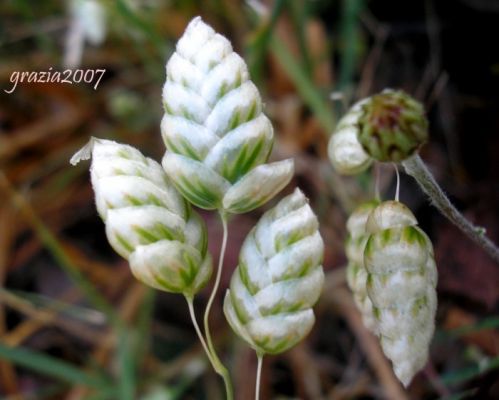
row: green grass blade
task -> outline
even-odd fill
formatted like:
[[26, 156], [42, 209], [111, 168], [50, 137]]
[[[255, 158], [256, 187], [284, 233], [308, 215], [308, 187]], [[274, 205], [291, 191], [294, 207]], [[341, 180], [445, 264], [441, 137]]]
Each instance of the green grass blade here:
[[499, 317], [490, 317], [477, 322], [471, 325], [465, 326], [448, 331], [447, 333], [453, 336], [461, 336], [480, 331], [485, 330], [495, 329], [499, 328]]
[[6, 299], [8, 299], [12, 302], [20, 304], [26, 303], [35, 308], [43, 308], [55, 312], [73, 319], [81, 321], [87, 324], [98, 325], [102, 325], [105, 321], [105, 315], [97, 310], [65, 302], [43, 295], [31, 292], [27, 292], [18, 290], [12, 290], [0, 288], [0, 295]]
[[438, 340], [448, 340], [450, 336], [452, 338], [456, 338], [477, 332], [485, 330], [499, 329], [499, 317], [490, 317], [477, 321], [472, 324], [453, 329], [447, 330], [442, 329], [438, 329], [434, 337]]
[[130, 331], [126, 330], [121, 330], [119, 337], [119, 344], [117, 348], [117, 356], [120, 368], [119, 385], [120, 400], [135, 400], [136, 382], [136, 366], [134, 361], [135, 345], [134, 338]]
[[84, 275], [63, 248], [56, 237], [36, 214], [25, 198], [13, 189], [3, 172], [0, 171], [0, 187], [5, 188], [13, 203], [20, 211], [26, 220], [31, 226], [45, 247], [51, 254], [58, 264], [68, 275], [73, 282], [93, 304], [96, 308], [105, 313], [110, 322], [117, 327], [122, 325], [121, 319], [113, 307], [98, 291], [95, 287]]
[[72, 365], [41, 353], [18, 347], [10, 347], [0, 343], [0, 358], [4, 359], [17, 365], [40, 373], [41, 374], [65, 381], [72, 384], [82, 385], [101, 390], [107, 390], [110, 384], [100, 376], [95, 375], [94, 373], [84, 372]]
[[307, 20], [309, 17], [308, 6], [308, 2], [296, 2], [292, 1], [290, 4], [290, 10], [292, 22], [295, 30], [300, 51], [302, 69], [310, 79], [313, 75], [313, 67], [307, 42], [306, 34]]
[[338, 85], [338, 90], [344, 90], [349, 88], [352, 84], [359, 60], [359, 54], [360, 28], [359, 26], [360, 20], [359, 16], [364, 6], [364, 0], [342, 0], [342, 14], [340, 28], [340, 41], [341, 45], [340, 54], [340, 71]]
[[273, 37], [271, 40], [270, 49], [277, 58], [281, 66], [291, 79], [305, 102], [310, 108], [316, 116], [319, 121], [329, 134], [332, 133], [335, 124], [333, 115], [330, 108], [321, 94], [318, 88], [316, 88], [307, 74], [284, 44]]
[[123, 400], [134, 400], [137, 386], [137, 371], [139, 371], [143, 358], [147, 353], [150, 335], [151, 326], [153, 315], [153, 308], [156, 291], [150, 288], [146, 288], [135, 324], [133, 325], [136, 329], [130, 328], [121, 332], [119, 339], [119, 345], [117, 349], [117, 356], [120, 368], [119, 394], [119, 398]]
[[468, 390], [458, 393], [443, 397], [440, 398], [440, 400], [463, 400], [465, 399], [476, 398], [472, 396], [474, 396], [478, 390], [475, 388], [472, 389]]
[[[155, 26], [150, 23], [147, 18], [138, 15], [136, 11], [130, 8], [126, 1], [122, 0], [109, 3], [114, 5], [118, 15], [131, 27], [130, 31], [134, 30], [141, 33], [145, 37], [144, 41], [132, 34], [130, 36], [135, 44], [135, 49], [144, 62], [144, 65], [148, 72], [156, 80], [163, 81], [163, 68], [157, 68], [163, 66], [163, 60], [166, 54], [171, 54], [173, 49], [169, 45], [159, 34]], [[148, 42], [153, 44], [155, 54], [152, 54], [145, 45]]]
[[265, 55], [268, 49], [271, 36], [280, 15], [288, 1], [286, 0], [276, 0], [273, 4], [269, 20], [258, 32], [251, 41], [248, 47], [248, 55], [249, 61], [248, 63], [251, 77], [254, 82], [261, 82], [264, 68], [263, 67], [265, 59]]
[[137, 338], [136, 343], [136, 349], [135, 353], [137, 357], [137, 365], [140, 365], [143, 356], [147, 354], [150, 342], [155, 298], [157, 292], [153, 289], [148, 288], [143, 298], [142, 304], [140, 307], [135, 326], [136, 326], [136, 334]]
[[487, 362], [481, 363], [470, 367], [447, 373], [441, 376], [441, 381], [446, 385], [458, 384], [462, 382], [467, 381], [485, 373], [499, 368], [499, 357], [493, 357], [495, 358], [488, 359]]
[[134, 10], [130, 8], [126, 1], [122, 0], [119, 0], [115, 2], [116, 9], [122, 18], [138, 31], [142, 33], [148, 40], [152, 42], [158, 53], [158, 55], [162, 55], [166, 48], [170, 53], [172, 51], [166, 47], [168, 45], [154, 28], [149, 21], [144, 18], [138, 15]]

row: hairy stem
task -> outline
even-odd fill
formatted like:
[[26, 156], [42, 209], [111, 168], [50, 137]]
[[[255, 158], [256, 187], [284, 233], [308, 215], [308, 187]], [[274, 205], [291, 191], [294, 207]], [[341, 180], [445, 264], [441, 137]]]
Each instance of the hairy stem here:
[[479, 245], [497, 262], [499, 262], [499, 250], [496, 246], [485, 234], [485, 229], [474, 225], [467, 220], [452, 204], [438, 184], [433, 176], [426, 166], [421, 158], [417, 154], [402, 162], [407, 173], [413, 177], [438, 209], [444, 215], [472, 240]]
[[227, 369], [220, 360], [217, 354], [212, 341], [209, 325], [209, 316], [211, 308], [219, 288], [222, 272], [228, 234], [227, 223], [227, 215], [222, 211], [220, 211], [220, 216], [223, 228], [223, 236], [218, 265], [215, 282], [206, 307], [204, 315], [204, 327], [208, 348], [212, 358], [212, 363], [217, 373], [222, 376], [225, 385], [227, 400], [233, 400], [233, 389], [229, 373]]
[[261, 373], [263, 361], [263, 354], [257, 352], [257, 361], [258, 359], [257, 368], [256, 378], [255, 393], [255, 400], [259, 400], [260, 398], [260, 391], [261, 377]]

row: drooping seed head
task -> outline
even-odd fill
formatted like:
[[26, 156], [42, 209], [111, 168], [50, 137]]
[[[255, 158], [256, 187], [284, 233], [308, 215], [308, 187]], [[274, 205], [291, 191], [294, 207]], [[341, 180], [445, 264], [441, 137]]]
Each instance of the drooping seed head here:
[[111, 141], [92, 138], [88, 145], [74, 155], [71, 161], [74, 165], [81, 160], [92, 157], [91, 172], [91, 180], [95, 194], [97, 209], [106, 226], [106, 234], [111, 245], [119, 254], [129, 261], [132, 272], [137, 279], [150, 286], [165, 291], [180, 293], [191, 297], [207, 283], [212, 271], [211, 257], [207, 250], [207, 234], [204, 222], [189, 206], [173, 186], [161, 167], [157, 162], [144, 156], [136, 148]]
[[323, 269], [321, 265], [324, 247], [322, 239], [318, 231], [318, 221], [302, 192], [297, 189], [294, 193], [284, 198], [272, 209], [265, 213], [247, 237], [241, 249], [239, 264], [232, 277], [230, 287], [225, 296], [224, 311], [227, 319], [235, 332], [260, 354], [276, 354], [287, 350], [305, 337], [312, 327], [315, 320], [312, 308], [320, 296], [324, 279]]
[[377, 321], [381, 345], [386, 356], [392, 361], [395, 374], [406, 387], [418, 371], [424, 367], [428, 358], [429, 345], [434, 331], [434, 321], [437, 304], [436, 289], [437, 274], [431, 242], [424, 232], [417, 226], [417, 220], [409, 209], [398, 201], [388, 201], [382, 203], [371, 212], [365, 226], [371, 234], [364, 249], [364, 264], [368, 273], [366, 286], [368, 295], [374, 307], [374, 315]]

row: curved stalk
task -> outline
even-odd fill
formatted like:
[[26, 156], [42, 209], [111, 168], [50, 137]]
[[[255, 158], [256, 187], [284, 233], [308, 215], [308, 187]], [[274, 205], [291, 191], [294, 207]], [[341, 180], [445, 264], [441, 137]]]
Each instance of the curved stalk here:
[[223, 378], [226, 390], [227, 400], [233, 400], [233, 390], [230, 376], [228, 371], [219, 358], [214, 347], [209, 326], [209, 314], [220, 284], [223, 266], [223, 262], [225, 254], [228, 234], [227, 223], [227, 215], [222, 211], [220, 211], [220, 216], [223, 228], [223, 236], [215, 282], [206, 307], [204, 315], [204, 327], [208, 349], [211, 354], [212, 360], [211, 360], [215, 370]]
[[394, 168], [396, 173], [396, 188], [395, 197], [395, 201], [399, 202], [400, 184], [400, 177], [398, 168], [397, 164], [393, 163]]
[[428, 196], [439, 211], [453, 223], [465, 234], [472, 240], [479, 245], [497, 262], [499, 262], [499, 250], [495, 244], [485, 235], [485, 229], [474, 225], [465, 218], [452, 204], [438, 184], [433, 176], [421, 158], [417, 154], [402, 162], [406, 172], [416, 180], [422, 189]]
[[255, 391], [255, 400], [259, 400], [260, 398], [260, 391], [261, 377], [261, 373], [263, 361], [263, 354], [257, 352], [257, 361], [258, 359], [257, 368], [256, 380]]
[[190, 316], [194, 327], [199, 339], [206, 354], [208, 358], [214, 369], [216, 369], [215, 366], [211, 353], [206, 343], [197, 321], [193, 304], [193, 298], [191, 297], [185, 296], [188, 305]]

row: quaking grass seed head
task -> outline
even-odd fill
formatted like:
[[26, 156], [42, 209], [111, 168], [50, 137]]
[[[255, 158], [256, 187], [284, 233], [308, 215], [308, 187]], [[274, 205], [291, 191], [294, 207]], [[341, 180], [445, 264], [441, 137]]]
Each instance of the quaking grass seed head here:
[[315, 320], [312, 306], [317, 302], [322, 290], [324, 279], [322, 264], [324, 245], [318, 230], [318, 221], [302, 192], [297, 188], [294, 193], [284, 198], [273, 208], [265, 213], [244, 241], [240, 254], [238, 266], [234, 272], [224, 300], [224, 311], [227, 319], [233, 330], [259, 354], [277, 354], [287, 350], [303, 339], [311, 329]]
[[153, 160], [144, 156], [135, 148], [112, 141], [92, 138], [90, 142], [71, 159], [72, 164], [92, 157], [91, 172], [91, 180], [95, 195], [97, 209], [106, 226], [106, 232], [109, 242], [116, 252], [128, 260], [133, 274], [139, 280], [148, 285], [160, 290], [178, 293], [191, 297], [207, 284], [212, 272], [211, 256], [207, 251], [207, 234], [205, 224], [176, 190], [159, 164]]
[[367, 154], [376, 160], [384, 162], [400, 162], [414, 154], [428, 138], [428, 122], [424, 110], [423, 105], [403, 91], [387, 89], [381, 93], [373, 96], [363, 104], [358, 123], [358, 138], [363, 148]]
[[434, 321], [437, 305], [436, 287], [437, 273], [431, 242], [424, 232], [418, 227], [416, 218], [406, 206], [396, 201], [387, 201], [382, 203], [371, 212], [366, 223], [366, 228], [370, 235], [364, 250], [364, 264], [368, 274], [366, 285], [367, 293], [372, 303], [382, 349], [385, 354], [392, 362], [395, 374], [406, 387], [417, 372], [425, 366], [429, 353], [429, 347], [434, 331]]
[[167, 151], [163, 159], [163, 167], [177, 188], [192, 204], [205, 209], [217, 209], [229, 213], [243, 213], [255, 209], [275, 196], [290, 180], [295, 169], [291, 159], [267, 164], [272, 148], [274, 139], [272, 124], [263, 112], [263, 105], [257, 88], [250, 79], [246, 64], [242, 58], [233, 51], [231, 44], [225, 37], [217, 33], [198, 16], [191, 21], [177, 44], [175, 52], [166, 65], [167, 78], [163, 90], [163, 102], [165, 113], [161, 125], [162, 135]]

